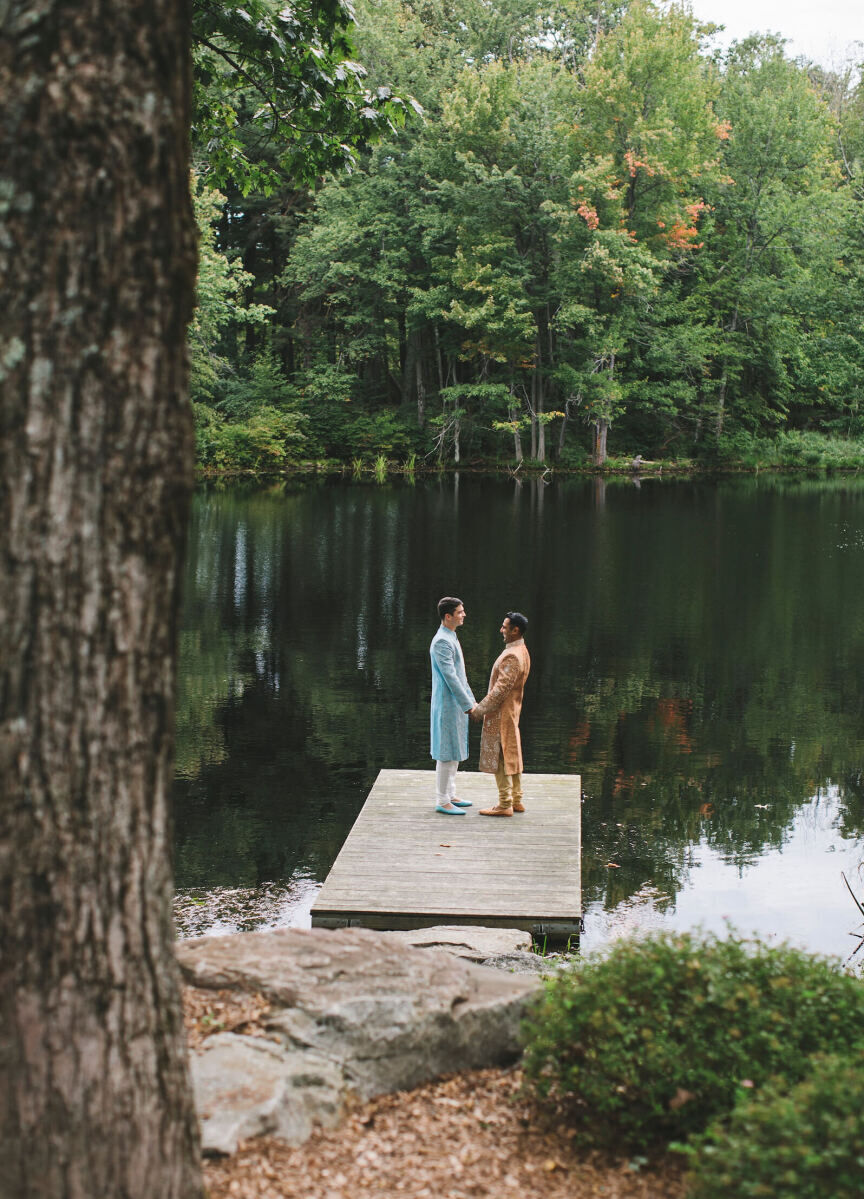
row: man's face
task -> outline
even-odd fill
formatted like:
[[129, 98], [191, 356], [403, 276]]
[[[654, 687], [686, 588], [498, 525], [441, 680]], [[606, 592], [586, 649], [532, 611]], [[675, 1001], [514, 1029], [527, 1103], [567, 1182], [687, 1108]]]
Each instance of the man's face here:
[[507, 644], [516, 640], [521, 636], [521, 632], [518, 626], [511, 626], [509, 618], [505, 617], [501, 626], [500, 632]]
[[452, 614], [445, 615], [444, 620], [444, 625], [450, 629], [455, 629], [461, 626], [464, 622], [466, 614], [464, 605], [460, 604]]

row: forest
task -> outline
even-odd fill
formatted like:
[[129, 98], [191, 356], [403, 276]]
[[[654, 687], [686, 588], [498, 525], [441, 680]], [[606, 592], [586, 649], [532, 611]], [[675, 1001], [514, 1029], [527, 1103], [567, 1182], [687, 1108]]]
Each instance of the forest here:
[[[257, 0], [234, 29], [196, 30], [195, 198], [200, 240], [198, 306], [190, 336], [198, 463], [205, 472], [278, 473], [304, 462], [390, 466], [543, 464], [568, 469], [610, 467], [641, 455], [647, 462], [716, 465], [859, 463], [864, 460], [864, 91], [854, 57], [835, 71], [787, 56], [782, 39], [765, 33], [719, 49], [716, 27], [698, 23], [682, 5], [588, 0], [360, 0], [331, 45], [309, 48], [307, 72], [282, 72], [285, 16], [270, 0]], [[315, 109], [316, 70], [320, 74], [323, 121], [292, 122], [298, 94]], [[352, 152], [358, 123], [368, 134], [366, 148]], [[336, 120], [333, 94], [352, 97]]]

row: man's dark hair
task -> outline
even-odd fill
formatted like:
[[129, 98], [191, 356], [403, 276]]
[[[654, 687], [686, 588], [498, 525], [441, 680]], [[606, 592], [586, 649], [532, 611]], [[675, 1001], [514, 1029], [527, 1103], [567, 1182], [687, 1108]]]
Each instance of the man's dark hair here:
[[443, 622], [445, 615], [452, 615], [455, 611], [463, 602], [461, 599], [451, 596], [449, 597], [444, 597], [439, 600], [437, 605], [439, 617]]
[[505, 618], [509, 621], [511, 627], [517, 627], [523, 636], [524, 635], [528, 622], [524, 614], [517, 611], [509, 611], [505, 614]]

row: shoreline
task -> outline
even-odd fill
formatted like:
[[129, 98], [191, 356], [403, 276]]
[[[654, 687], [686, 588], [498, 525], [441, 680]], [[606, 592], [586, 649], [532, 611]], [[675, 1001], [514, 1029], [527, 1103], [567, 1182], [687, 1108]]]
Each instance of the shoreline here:
[[757, 476], [761, 474], [820, 477], [835, 475], [854, 475], [864, 472], [864, 460], [858, 465], [801, 465], [773, 464], [752, 466], [745, 464], [643, 463], [638, 467], [624, 465], [575, 467], [523, 463], [516, 467], [494, 463], [475, 462], [410, 468], [394, 459], [382, 473], [371, 462], [359, 471], [351, 464], [326, 460], [296, 462], [280, 470], [263, 472], [250, 469], [202, 467], [195, 465], [195, 483], [206, 482], [286, 481], [297, 478], [340, 478], [349, 482], [383, 484], [402, 480], [413, 482], [419, 477], [425, 479], [462, 474], [551, 481], [553, 477], [648, 480], [656, 479], [719, 478], [741, 475]]

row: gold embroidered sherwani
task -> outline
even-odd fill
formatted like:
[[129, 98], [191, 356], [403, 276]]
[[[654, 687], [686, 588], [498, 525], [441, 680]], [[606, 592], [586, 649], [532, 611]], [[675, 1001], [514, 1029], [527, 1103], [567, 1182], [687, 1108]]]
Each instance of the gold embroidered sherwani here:
[[521, 774], [523, 765], [519, 724], [525, 682], [530, 670], [530, 656], [523, 637], [508, 644], [493, 665], [487, 696], [477, 704], [477, 714], [484, 716], [481, 741], [479, 771], [496, 774], [498, 770], [499, 758], [503, 758], [504, 769], [509, 776]]

